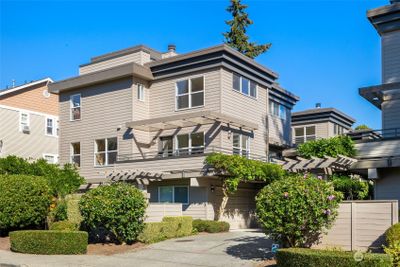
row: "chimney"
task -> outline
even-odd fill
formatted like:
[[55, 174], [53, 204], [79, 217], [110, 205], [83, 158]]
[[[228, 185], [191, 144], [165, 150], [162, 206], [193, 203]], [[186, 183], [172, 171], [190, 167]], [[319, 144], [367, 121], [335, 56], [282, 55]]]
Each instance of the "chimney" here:
[[176, 52], [176, 45], [172, 44], [169, 44], [168, 47], [168, 52]]
[[315, 106], [315, 108], [319, 109], [320, 107], [321, 109], [321, 103], [316, 103]]

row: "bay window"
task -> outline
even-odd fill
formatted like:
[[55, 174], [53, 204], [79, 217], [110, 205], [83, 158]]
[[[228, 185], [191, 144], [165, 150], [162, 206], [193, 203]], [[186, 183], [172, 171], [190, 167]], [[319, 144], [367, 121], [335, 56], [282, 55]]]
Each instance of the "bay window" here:
[[189, 202], [189, 190], [188, 186], [162, 186], [158, 187], [158, 200], [159, 202], [170, 203], [177, 203], [188, 204]]
[[177, 110], [204, 106], [204, 77], [197, 77], [193, 78], [179, 81], [176, 84], [176, 108]]
[[117, 143], [117, 138], [115, 137], [113, 138], [99, 139], [95, 140], [95, 166], [105, 166], [115, 164], [117, 157], [118, 146]]

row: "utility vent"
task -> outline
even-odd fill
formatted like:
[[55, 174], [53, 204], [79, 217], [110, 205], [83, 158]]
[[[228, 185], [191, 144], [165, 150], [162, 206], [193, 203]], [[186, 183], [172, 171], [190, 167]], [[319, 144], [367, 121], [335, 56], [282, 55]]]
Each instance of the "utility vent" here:
[[26, 125], [24, 126], [23, 127], [22, 132], [25, 133], [29, 134], [30, 132], [30, 127]]

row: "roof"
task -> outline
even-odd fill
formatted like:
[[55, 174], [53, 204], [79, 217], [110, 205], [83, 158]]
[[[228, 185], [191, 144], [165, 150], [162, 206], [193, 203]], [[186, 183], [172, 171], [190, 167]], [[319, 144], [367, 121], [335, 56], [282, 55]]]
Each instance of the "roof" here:
[[302, 111], [292, 113], [292, 125], [301, 124], [315, 122], [332, 121], [340, 123], [347, 127], [351, 127], [355, 122], [356, 120], [348, 115], [334, 108], [313, 108], [315, 109], [310, 109]]
[[11, 88], [2, 90], [0, 90], [0, 96], [3, 96], [10, 93], [17, 92], [30, 87], [44, 83], [53, 83], [53, 80], [50, 78], [48, 77], [43, 79], [35, 81]]
[[396, 1], [392, 1], [392, 4], [377, 8], [367, 11], [367, 16], [369, 20], [380, 34], [396, 30], [400, 30], [400, 2]]

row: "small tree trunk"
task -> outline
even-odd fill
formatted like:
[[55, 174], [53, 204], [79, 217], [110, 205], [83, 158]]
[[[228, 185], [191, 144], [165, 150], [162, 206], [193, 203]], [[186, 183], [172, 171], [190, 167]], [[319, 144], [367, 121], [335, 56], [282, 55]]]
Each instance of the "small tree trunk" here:
[[222, 198], [221, 205], [220, 205], [217, 217], [217, 220], [220, 220], [225, 210], [227, 202], [228, 202], [229, 196], [227, 188], [225, 184], [226, 183], [223, 183], [222, 188], [223, 197]]

